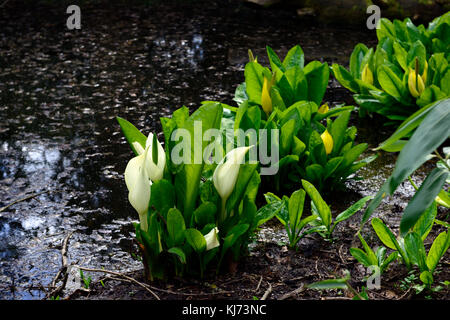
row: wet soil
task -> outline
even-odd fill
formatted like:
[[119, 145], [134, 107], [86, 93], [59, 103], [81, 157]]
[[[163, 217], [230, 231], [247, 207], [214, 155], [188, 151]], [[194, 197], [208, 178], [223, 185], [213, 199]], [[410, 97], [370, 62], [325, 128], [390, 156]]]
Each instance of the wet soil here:
[[[296, 15], [294, 10], [259, 8], [236, 1], [167, 1], [146, 5], [139, 2], [86, 2], [82, 4], [82, 30], [66, 30], [66, 7], [35, 2], [8, 1], [0, 12], [0, 208], [30, 195], [39, 195], [16, 203], [0, 212], [0, 299], [43, 299], [46, 295], [46, 289], [61, 266], [61, 242], [69, 231], [74, 231], [68, 245], [68, 259], [71, 264], [127, 272], [141, 280], [142, 265], [132, 254], [136, 252], [132, 223], [137, 217], [128, 200], [122, 173], [131, 154], [115, 120], [115, 116], [123, 116], [144, 131], [162, 132], [158, 119], [185, 104], [193, 111], [203, 100], [218, 100], [232, 105], [235, 87], [244, 80], [243, 69], [247, 59], [247, 50], [251, 48], [262, 64], [268, 64], [264, 45], [269, 45], [282, 56], [295, 44], [301, 44], [307, 60], [318, 60], [347, 65], [353, 47], [360, 41], [371, 47], [376, 43], [375, 33], [362, 28], [328, 27]], [[348, 248], [360, 244], [353, 238], [361, 217], [359, 213], [336, 229], [337, 241], [331, 244], [314, 235], [301, 241], [298, 252], [285, 250], [285, 232], [275, 220], [263, 226], [246, 259], [240, 263], [236, 273], [217, 277], [207, 276], [205, 280], [179, 279], [153, 285], [167, 292], [155, 291], [163, 299], [260, 298], [270, 283], [273, 288], [271, 298], [278, 298], [304, 284], [339, 275], [343, 269], [351, 270], [354, 288], [361, 288], [366, 272], [349, 254]], [[329, 195], [327, 199], [336, 214], [361, 197], [375, 193], [393, 169], [395, 155], [382, 153], [377, 160], [357, 173], [365, 180], [349, 179], [346, 190]], [[74, 270], [65, 294], [74, 299], [129, 299], [152, 298], [145, 290], [130, 283], [107, 280], [104, 287], [97, 282], [103, 275], [85, 272], [94, 279], [89, 294], [80, 290], [81, 283]], [[376, 212], [395, 230], [402, 211], [413, 194], [413, 188], [405, 182], [391, 199], [386, 199]], [[403, 266], [397, 265], [382, 280], [382, 290], [368, 293], [374, 299], [423, 298], [401, 290], [397, 285], [407, 275]], [[379, 118], [359, 120], [356, 116], [351, 120], [358, 129], [358, 140], [374, 147], [393, 130], [383, 127]], [[353, 102], [351, 95], [332, 79], [325, 100], [331, 104]], [[290, 298], [310, 299], [347, 296], [340, 291], [322, 292], [306, 290]], [[440, 265], [436, 283], [449, 279], [447, 254]], [[412, 177], [419, 184], [430, 168], [426, 166]], [[368, 227], [365, 234], [371, 246], [380, 245]], [[447, 288], [430, 296], [439, 299], [449, 299]], [[440, 231], [436, 226], [430, 239]], [[441, 210], [440, 216], [443, 220], [447, 213]]]

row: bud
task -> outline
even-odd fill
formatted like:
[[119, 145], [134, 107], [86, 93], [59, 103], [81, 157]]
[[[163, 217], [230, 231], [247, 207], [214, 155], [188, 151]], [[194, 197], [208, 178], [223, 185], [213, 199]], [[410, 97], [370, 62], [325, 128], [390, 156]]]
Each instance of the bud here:
[[217, 227], [214, 227], [209, 233], [205, 235], [204, 236], [206, 243], [206, 251], [210, 250], [219, 246], [220, 244], [218, 239], [218, 235], [219, 231]]
[[368, 64], [367, 63], [363, 69], [362, 74], [362, 81], [368, 84], [373, 85], [373, 74], [371, 70], [370, 69]]
[[324, 114], [328, 112], [329, 110], [329, 108], [328, 103], [323, 104], [318, 110], [318, 113]]
[[322, 133], [321, 138], [325, 147], [325, 150], [327, 155], [331, 153], [333, 148], [333, 141], [332, 137], [328, 132], [327, 130], [326, 130]]
[[262, 108], [268, 117], [272, 111], [272, 101], [270, 95], [270, 91], [272, 83], [269, 83], [268, 79], [265, 76], [264, 79], [261, 97], [262, 107]]

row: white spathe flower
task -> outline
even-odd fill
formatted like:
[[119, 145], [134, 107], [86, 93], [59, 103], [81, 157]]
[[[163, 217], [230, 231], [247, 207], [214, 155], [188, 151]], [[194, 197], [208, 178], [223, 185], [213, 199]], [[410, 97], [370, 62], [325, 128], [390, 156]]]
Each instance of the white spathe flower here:
[[141, 156], [148, 148], [150, 155], [146, 159], [145, 165], [147, 173], [149, 178], [154, 182], [161, 180], [163, 177], [166, 162], [166, 158], [165, 154], [164, 149], [157, 139], [157, 145], [158, 155], [156, 165], [153, 161], [152, 153], [153, 141], [153, 133], [150, 133], [146, 141], [145, 150], [139, 142], [133, 142], [133, 146], [137, 153]]
[[240, 147], [232, 150], [225, 155], [225, 156], [217, 166], [214, 172], [213, 177], [213, 182], [215, 187], [222, 199], [228, 199], [232, 192], [235, 186], [237, 178], [239, 173], [240, 165], [243, 161], [246, 154], [251, 147]]
[[240, 166], [244, 159], [247, 152], [252, 146], [248, 147], [242, 147], [236, 148], [227, 153], [220, 163], [217, 166], [214, 172], [213, 177], [213, 182], [215, 187], [221, 198], [222, 202], [221, 215], [220, 213], [219, 222], [223, 222], [226, 217], [226, 202], [228, 198], [231, 194], [235, 186], [239, 172]]
[[216, 227], [209, 232], [209, 233], [205, 235], [204, 236], [206, 243], [206, 251], [210, 250], [219, 246], [220, 245], [218, 237], [219, 229]]
[[140, 220], [140, 226], [143, 231], [147, 231], [148, 227], [147, 220], [147, 215], [151, 193], [151, 182], [148, 176], [147, 171], [145, 168], [145, 164], [149, 149], [147, 148], [144, 153], [131, 159], [128, 163], [124, 173], [126, 185], [129, 192], [128, 198], [134, 209], [138, 212]]

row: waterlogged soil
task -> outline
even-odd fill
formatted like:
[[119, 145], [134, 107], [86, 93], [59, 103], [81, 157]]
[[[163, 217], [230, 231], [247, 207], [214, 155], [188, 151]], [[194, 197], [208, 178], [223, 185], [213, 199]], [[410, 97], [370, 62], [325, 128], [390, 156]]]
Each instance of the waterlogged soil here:
[[[266, 64], [265, 45], [269, 45], [282, 56], [295, 44], [300, 43], [308, 61], [316, 59], [346, 65], [353, 47], [360, 41], [371, 47], [376, 43], [375, 32], [360, 28], [323, 26], [284, 8], [265, 9], [234, 1], [214, 1], [164, 2], [147, 5], [131, 2], [125, 5], [102, 2], [82, 4], [82, 30], [67, 30], [65, 7], [43, 5], [36, 2], [6, 1], [0, 12], [0, 209], [0, 229], [0, 299], [44, 299], [61, 265], [62, 240], [72, 231], [67, 248], [68, 263], [123, 272], [143, 282], [142, 265], [133, 255], [136, 251], [132, 223], [137, 216], [128, 202], [123, 173], [127, 162], [132, 155], [115, 121], [116, 116], [125, 117], [145, 132], [161, 132], [159, 117], [167, 115], [184, 104], [192, 111], [204, 100], [218, 100], [232, 105], [235, 87], [241, 82], [249, 48]], [[341, 275], [344, 269], [351, 271], [351, 283], [357, 291], [365, 284], [366, 270], [351, 257], [348, 248], [360, 245], [354, 237], [361, 217], [359, 213], [335, 229], [336, 242], [330, 243], [315, 235], [302, 239], [297, 251], [286, 249], [286, 234], [275, 220], [266, 224], [251, 245], [249, 254], [231, 274], [215, 276], [208, 273], [203, 281], [192, 279], [172, 279], [168, 283], [154, 282], [152, 290], [162, 299], [259, 299], [271, 287], [270, 299], [348, 299], [351, 293], [339, 290], [322, 292], [298, 289], [309, 283]], [[88, 291], [84, 290], [77, 270], [70, 267], [67, 285], [61, 296], [72, 299], [156, 299], [148, 291], [133, 283], [111, 279], [100, 273], [84, 272], [93, 279]], [[374, 194], [393, 169], [396, 156], [383, 153], [346, 183], [347, 190], [327, 195], [333, 214], [338, 213], [363, 196]], [[404, 267], [396, 263], [381, 279], [381, 289], [368, 291], [372, 299], [413, 299], [422, 298], [449, 299], [449, 290], [444, 284], [442, 291], [415, 295], [414, 289], [401, 289], [401, 282], [408, 274]], [[391, 198], [385, 200], [375, 214], [396, 230], [402, 211], [413, 194], [410, 183], [403, 183]], [[352, 121], [358, 129], [358, 140], [374, 147], [391, 133], [392, 129], [384, 127], [379, 118], [361, 120], [356, 117]], [[335, 81], [331, 81], [325, 99], [329, 104], [353, 103], [352, 96]], [[436, 283], [450, 279], [447, 254], [437, 269]], [[371, 246], [379, 245], [371, 229], [365, 226], [364, 235]], [[426, 166], [412, 177], [419, 184], [432, 166]], [[444, 220], [448, 213], [440, 209], [438, 216]], [[430, 239], [442, 230], [435, 226]]]

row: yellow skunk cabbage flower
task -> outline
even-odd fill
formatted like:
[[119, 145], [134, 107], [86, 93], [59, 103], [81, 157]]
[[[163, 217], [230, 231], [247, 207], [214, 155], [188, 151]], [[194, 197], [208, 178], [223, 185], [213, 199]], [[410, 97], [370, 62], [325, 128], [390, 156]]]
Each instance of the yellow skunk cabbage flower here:
[[272, 111], [272, 100], [270, 96], [270, 91], [272, 84], [272, 82], [269, 83], [268, 79], [265, 76], [264, 79], [261, 97], [262, 108], [268, 117]]
[[362, 74], [362, 81], [368, 84], [373, 85], [373, 74], [371, 70], [370, 69], [368, 64], [367, 63], [363, 69]]
[[333, 141], [332, 137], [327, 130], [326, 130], [322, 133], [321, 138], [324, 144], [326, 153], [327, 155], [331, 153], [333, 148]]
[[225, 205], [228, 198], [231, 194], [235, 186], [237, 179], [239, 173], [240, 165], [243, 161], [247, 152], [252, 146], [250, 147], [242, 147], [236, 148], [227, 153], [225, 156], [217, 166], [214, 172], [213, 177], [213, 181], [214, 185], [222, 200], [222, 210], [219, 219], [220, 223], [226, 219]]
[[427, 78], [428, 64], [426, 60], [425, 59], [424, 71], [422, 75], [422, 77], [424, 84], [426, 84]]
[[411, 69], [409, 75], [408, 80], [408, 84], [409, 90], [412, 96], [415, 98], [419, 97], [424, 90], [425, 90], [425, 86], [424, 81], [421, 75], [418, 75], [415, 70]]
[[128, 163], [124, 173], [126, 185], [129, 192], [128, 198], [134, 209], [138, 212], [140, 221], [140, 226], [143, 231], [147, 231], [148, 227], [147, 220], [147, 215], [151, 193], [151, 181], [148, 176], [145, 166], [146, 159], [148, 156], [148, 148], [146, 148], [144, 153], [131, 159]]
[[219, 231], [217, 227], [214, 227], [209, 233], [205, 235], [204, 236], [206, 243], [206, 251], [210, 250], [219, 246], [220, 244], [218, 239], [218, 235]]
[[329, 108], [328, 103], [323, 104], [320, 108], [319, 108], [317, 112], [323, 114], [327, 113], [329, 110]]

